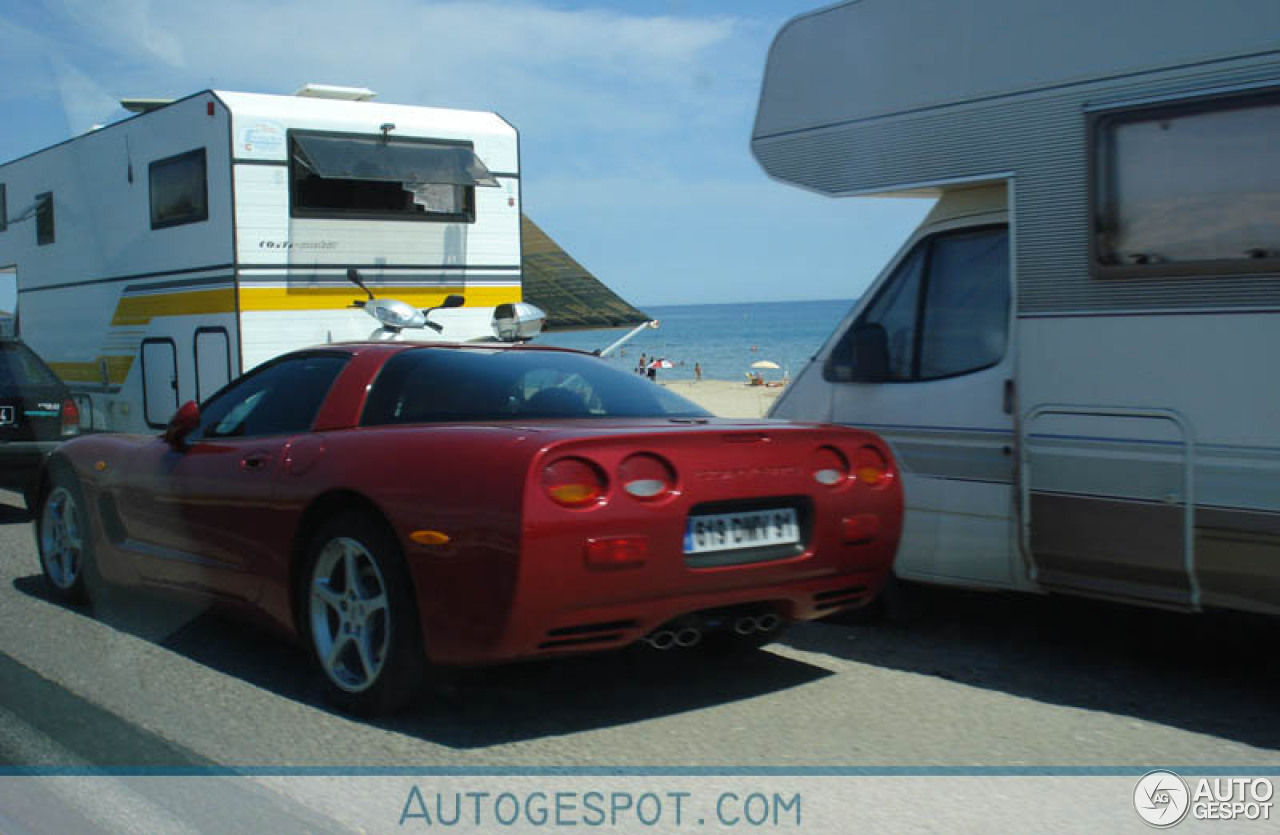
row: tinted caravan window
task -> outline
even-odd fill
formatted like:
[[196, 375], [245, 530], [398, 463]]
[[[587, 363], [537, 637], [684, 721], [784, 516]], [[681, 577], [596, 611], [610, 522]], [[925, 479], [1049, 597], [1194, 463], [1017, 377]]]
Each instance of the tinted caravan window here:
[[475, 187], [498, 187], [497, 181], [467, 144], [353, 135], [294, 132], [290, 135], [291, 212], [295, 216], [470, 222], [475, 220]]
[[1102, 116], [1094, 124], [1095, 183], [1094, 196], [1095, 259], [1099, 266], [1117, 271], [1125, 267], [1157, 273], [1169, 265], [1216, 271], [1268, 267], [1274, 270], [1280, 249], [1280, 94], [1157, 107]]
[[158, 229], [207, 220], [208, 216], [207, 166], [205, 149], [201, 148], [151, 163], [149, 169], [151, 229]]
[[45, 245], [54, 243], [55, 237], [54, 214], [54, 201], [52, 192], [44, 192], [36, 196], [37, 205], [36, 210], [36, 239], [38, 245]]

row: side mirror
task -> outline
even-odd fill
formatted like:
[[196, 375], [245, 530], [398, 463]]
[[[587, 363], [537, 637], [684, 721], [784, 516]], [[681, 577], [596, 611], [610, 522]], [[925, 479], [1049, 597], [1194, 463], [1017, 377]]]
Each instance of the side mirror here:
[[442, 304], [436, 309], [447, 309], [465, 306], [465, 296], [458, 294], [450, 294], [444, 299]]
[[188, 401], [180, 407], [169, 422], [163, 436], [164, 441], [172, 448], [177, 451], [184, 451], [187, 447], [186, 438], [199, 426], [201, 417], [199, 407], [195, 401]]

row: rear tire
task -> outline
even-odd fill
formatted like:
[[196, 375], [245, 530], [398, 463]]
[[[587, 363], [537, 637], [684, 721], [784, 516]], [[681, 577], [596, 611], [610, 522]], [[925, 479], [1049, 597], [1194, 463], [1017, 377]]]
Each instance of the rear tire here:
[[403, 708], [420, 693], [428, 668], [413, 587], [398, 542], [382, 520], [367, 512], [347, 511], [319, 527], [312, 538], [299, 591], [299, 627], [311, 657], [320, 674], [327, 699], [340, 710], [366, 716], [389, 714]]
[[63, 603], [82, 604], [89, 601], [89, 576], [95, 569], [87, 509], [78, 478], [64, 465], [53, 470], [50, 485], [43, 495], [36, 514], [36, 537], [42, 572], [53, 596]]

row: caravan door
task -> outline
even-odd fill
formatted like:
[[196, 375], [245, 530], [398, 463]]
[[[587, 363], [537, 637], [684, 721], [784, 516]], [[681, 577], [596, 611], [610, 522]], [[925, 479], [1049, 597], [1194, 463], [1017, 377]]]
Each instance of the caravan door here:
[[1008, 229], [1000, 215], [928, 225], [922, 235], [872, 291], [867, 302], [833, 346], [823, 371], [832, 388], [832, 416], [835, 421], [876, 430], [891, 444], [903, 473], [907, 509], [905, 529], [894, 569], [899, 577], [966, 585], [1007, 587], [1016, 584], [1013, 566], [1016, 551], [1012, 395], [1010, 247]]

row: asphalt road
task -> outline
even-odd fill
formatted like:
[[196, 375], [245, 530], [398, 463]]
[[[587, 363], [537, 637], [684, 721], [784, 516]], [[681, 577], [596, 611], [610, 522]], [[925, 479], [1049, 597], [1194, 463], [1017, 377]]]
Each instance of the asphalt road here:
[[917, 619], [889, 625], [818, 623], [794, 627], [779, 644], [736, 658], [710, 661], [696, 654], [645, 659], [610, 654], [456, 674], [409, 713], [384, 722], [357, 721], [326, 710], [299, 649], [205, 612], [128, 595], [93, 613], [64, 607], [46, 597], [38, 568], [31, 525], [16, 496], [0, 493], [0, 764], [142, 766], [360, 766], [969, 765], [1011, 766], [1140, 765], [1280, 765], [1279, 622], [1243, 617], [1195, 617], [1058, 599], [946, 592], [926, 594]]

